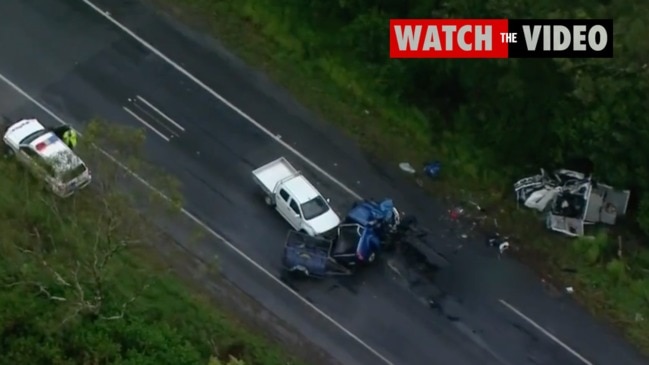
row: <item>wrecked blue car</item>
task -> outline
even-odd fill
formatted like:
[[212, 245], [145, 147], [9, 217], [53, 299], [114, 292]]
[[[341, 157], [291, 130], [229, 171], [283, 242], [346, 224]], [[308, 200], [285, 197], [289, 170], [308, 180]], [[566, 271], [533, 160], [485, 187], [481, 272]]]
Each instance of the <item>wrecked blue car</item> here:
[[389, 234], [396, 232], [400, 224], [401, 218], [400, 214], [398, 210], [391, 199], [385, 199], [380, 201], [364, 200], [355, 202], [347, 214], [345, 219], [345, 223], [355, 223], [367, 228], [371, 228], [375, 234], [379, 235], [381, 240], [385, 240]]
[[290, 231], [287, 238], [283, 256], [283, 268], [290, 273], [297, 273], [316, 278], [341, 275], [350, 275], [353, 269], [361, 264], [370, 263], [375, 260], [381, 245], [381, 239], [371, 227], [365, 227], [356, 223], [346, 223], [339, 226], [335, 235], [331, 239], [320, 236], [314, 237], [298, 231]]
[[332, 251], [331, 255], [340, 263], [347, 266], [352, 266], [359, 263], [372, 263], [375, 259], [381, 247], [381, 238], [376, 230], [371, 226], [363, 226], [357, 223], [344, 223], [339, 226], [337, 234], [332, 243]]

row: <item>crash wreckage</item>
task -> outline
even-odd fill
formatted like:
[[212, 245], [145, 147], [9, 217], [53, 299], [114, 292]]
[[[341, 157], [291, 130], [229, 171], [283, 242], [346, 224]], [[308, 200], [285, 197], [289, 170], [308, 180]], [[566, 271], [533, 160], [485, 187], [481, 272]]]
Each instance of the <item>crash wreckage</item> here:
[[549, 174], [541, 168], [541, 174], [522, 179], [514, 184], [517, 201], [529, 208], [546, 213], [546, 228], [574, 237], [584, 236], [586, 226], [601, 223], [614, 226], [618, 218], [626, 214], [630, 194], [630, 190], [617, 190], [610, 186], [596, 181], [591, 177], [579, 172], [562, 169]]
[[320, 277], [340, 275], [350, 275], [356, 266], [374, 262], [379, 252], [387, 248], [396, 236], [406, 227], [407, 223], [401, 221], [401, 215], [390, 198], [381, 201], [365, 200], [355, 202], [347, 214], [343, 222], [330, 232], [320, 235], [309, 235], [303, 232], [289, 231], [285, 246], [283, 261], [284, 268], [290, 272], [298, 272], [311, 277]]

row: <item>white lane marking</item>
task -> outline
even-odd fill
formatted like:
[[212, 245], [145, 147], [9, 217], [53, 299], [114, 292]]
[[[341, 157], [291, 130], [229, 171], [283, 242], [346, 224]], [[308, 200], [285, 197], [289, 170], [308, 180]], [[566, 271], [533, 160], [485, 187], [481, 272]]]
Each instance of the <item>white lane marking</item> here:
[[504, 300], [500, 298], [499, 302], [514, 313], [527, 322], [564, 349], [577, 358], [582, 362], [587, 365], [594, 365], [580, 354], [574, 350], [551, 333], [540, 325], [524, 314], [515, 307]]
[[[386, 365], [396, 365], [384, 356], [334, 319], [322, 310], [310, 302], [258, 263], [248, 256], [242, 251], [211, 228], [205, 223], [184, 208], [181, 209], [183, 214], [223, 243], [273, 281], [292, 294], [305, 305], [324, 318], [379, 359]], [[62, 125], [66, 125], [65, 121], [60, 117], [2, 74], [0, 74], [0, 79]], [[98, 146], [94, 146], [105, 156], [129, 173], [141, 183], [152, 191], [169, 201], [171, 200], [163, 193], [107, 152]]]
[[305, 156], [289, 144], [283, 141], [279, 135], [276, 135], [226, 99], [185, 69], [127, 27], [112, 17], [109, 12], [104, 11], [89, 0], [83, 0], [86, 4], [125, 33], [130, 36], [150, 51], [158, 56], [178, 71], [221, 102], [227, 106], [285, 148], [338, 186], [353, 197], [357, 199], [362, 199], [361, 195], [357, 193]]
[[226, 99], [189, 72], [146, 41], [111, 16], [108, 12], [101, 9], [92, 2], [88, 0], [83, 0], [86, 4], [121, 30], [130, 36], [150, 51], [158, 56], [179, 72], [195, 83], [222, 103], [227, 106], [267, 135], [299, 158], [304, 162], [327, 178], [356, 199], [362, 199], [361, 195], [355, 192], [315, 163], [309, 159], [289, 144], [283, 141], [283, 140]]
[[177, 128], [184, 132], [185, 130], [186, 129], [176, 122], [171, 118], [145, 99], [139, 95], [136, 95], [137, 99], [139, 100], [161, 116], [170, 123]]
[[154, 127], [128, 108], [127, 107], [123, 107], [123, 111], [124, 110], [128, 113], [135, 119], [147, 127], [163, 139], [168, 142], [171, 140], [161, 132], [159, 131]]
[[166, 132], [170, 133], [169, 138], [179, 137], [180, 131], [175, 128], [167, 123], [161, 120], [159, 115], [151, 109], [141, 103], [139, 103], [137, 99], [128, 99], [128, 100], [134, 108], [137, 111], [142, 113], [144, 116], [149, 117], [152, 122], [156, 125], [163, 128], [166, 134]]

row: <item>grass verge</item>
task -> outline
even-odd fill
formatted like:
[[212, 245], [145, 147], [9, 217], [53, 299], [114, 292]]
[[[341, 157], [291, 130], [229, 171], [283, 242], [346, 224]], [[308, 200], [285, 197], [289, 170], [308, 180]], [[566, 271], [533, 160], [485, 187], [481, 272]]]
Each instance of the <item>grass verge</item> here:
[[[0, 309], [0, 364], [151, 364], [274, 365], [298, 364], [276, 345], [247, 329], [208, 300], [187, 289], [186, 285], [170, 272], [167, 264], [150, 253], [169, 239], [147, 221], [133, 208], [134, 200], [118, 191], [116, 187], [125, 176], [122, 170], [104, 159], [97, 164], [103, 166], [93, 172], [101, 177], [85, 190], [65, 200], [58, 199], [46, 190], [12, 159], [0, 160], [3, 183], [0, 192], [0, 277]], [[162, 214], [175, 214], [170, 206], [157, 206]], [[163, 204], [155, 199], [149, 199], [150, 204]], [[87, 161], [98, 161], [96, 156]]]
[[649, 322], [645, 319], [649, 314], [649, 281], [646, 268], [649, 264], [649, 254], [629, 240], [625, 241], [622, 257], [616, 254], [617, 243], [600, 234], [595, 240], [570, 241], [544, 231], [536, 215], [518, 209], [511, 200], [510, 183], [498, 169], [484, 168], [491, 165], [489, 151], [478, 151], [467, 141], [449, 134], [433, 135], [425, 116], [418, 110], [376, 93], [376, 76], [340, 54], [331, 53], [324, 57], [309, 57], [309, 44], [322, 36], [315, 27], [290, 17], [290, 5], [279, 6], [268, 0], [243, 0], [236, 2], [212, 0], [152, 0], [178, 18], [212, 33], [248, 63], [264, 70], [277, 82], [293, 92], [307, 106], [338, 126], [361, 143], [367, 151], [392, 163], [407, 160], [418, 165], [432, 158], [444, 161], [445, 177], [437, 182], [425, 182], [424, 188], [441, 197], [451, 196], [454, 201], [472, 200], [480, 203], [498, 222], [501, 231], [517, 238], [518, 256], [547, 280], [558, 286], [572, 286], [576, 288], [575, 298], [597, 316], [613, 323], [644, 351], [649, 353]]

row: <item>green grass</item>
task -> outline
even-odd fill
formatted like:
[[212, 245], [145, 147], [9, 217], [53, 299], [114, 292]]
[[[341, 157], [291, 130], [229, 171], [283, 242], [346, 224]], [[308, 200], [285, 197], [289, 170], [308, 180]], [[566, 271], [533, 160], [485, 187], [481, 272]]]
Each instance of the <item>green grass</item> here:
[[[513, 201], [509, 173], [484, 167], [494, 166], [489, 151], [478, 150], [468, 141], [448, 133], [434, 134], [422, 112], [377, 93], [377, 76], [342, 55], [333, 54], [309, 58], [308, 44], [319, 44], [321, 37], [313, 25], [307, 26], [290, 17], [289, 5], [283, 8], [270, 0], [243, 0], [235, 2], [213, 0], [153, 0], [172, 14], [213, 34], [247, 62], [265, 71], [276, 81], [290, 90], [307, 106], [322, 115], [361, 143], [367, 151], [391, 163], [403, 161], [419, 164], [431, 159], [441, 160], [444, 165], [444, 177], [437, 182], [425, 181], [423, 186], [433, 195], [457, 201], [469, 199], [481, 203], [497, 221], [501, 231], [517, 237], [517, 255], [546, 279], [558, 286], [572, 286], [576, 287], [575, 298], [596, 315], [615, 324], [638, 346], [649, 353], [649, 288], [647, 251], [637, 250], [633, 242], [625, 242], [625, 256], [620, 261], [608, 251], [617, 244], [599, 236], [594, 249], [588, 245], [593, 241], [574, 242], [548, 233], [542, 226], [538, 217], [528, 211], [518, 210]], [[577, 268], [576, 274], [565, 274], [564, 267]], [[584, 259], [587, 255], [596, 256], [595, 260]]]
[[[124, 174], [110, 162], [97, 155], [83, 154], [103, 179], [73, 197], [61, 201], [47, 191], [11, 159], [0, 161], [3, 182], [0, 191], [0, 287], [0, 364], [89, 364], [93, 363], [171, 365], [219, 364], [218, 359], [226, 361], [233, 355], [249, 365], [277, 365], [298, 364], [277, 346], [223, 311], [216, 302], [189, 290], [187, 284], [171, 272], [167, 262], [150, 253], [173, 244], [133, 209], [134, 200], [115, 189], [115, 183]], [[155, 200], [149, 200], [162, 214], [175, 214]]]

